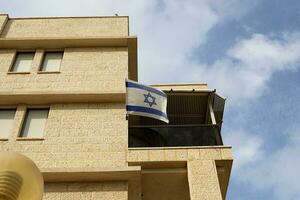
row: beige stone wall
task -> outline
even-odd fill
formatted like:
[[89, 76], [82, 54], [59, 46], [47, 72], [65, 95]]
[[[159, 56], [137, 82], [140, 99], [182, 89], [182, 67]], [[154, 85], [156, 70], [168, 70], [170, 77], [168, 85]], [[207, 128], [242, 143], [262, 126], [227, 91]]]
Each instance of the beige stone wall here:
[[[226, 193], [226, 189], [222, 195], [220, 184], [227, 189], [227, 182], [221, 182], [218, 178], [218, 173], [216, 163], [218, 161], [230, 162], [232, 159], [231, 147], [221, 146], [223, 147], [215, 147], [194, 147], [162, 148], [148, 149], [144, 148], [128, 149], [127, 158], [129, 164], [151, 166], [155, 168], [159, 168], [162, 166], [174, 167], [179, 166], [178, 170], [182, 168], [183, 163], [187, 163], [186, 170], [187, 168], [187, 173], [189, 189], [190, 200], [197, 200], [201, 199], [210, 200], [222, 200]], [[230, 168], [223, 166], [222, 170], [230, 174]], [[170, 177], [166, 172], [166, 180]], [[142, 186], [144, 191], [149, 189]]]
[[143, 149], [133, 148], [128, 151], [127, 158], [128, 162], [140, 162], [163, 161], [180, 161], [203, 160], [232, 160], [231, 147], [215, 147], [207, 147], [183, 148], [185, 147], [179, 148], [175, 148], [147, 149]]
[[22, 121], [25, 115], [26, 105], [18, 106], [15, 117], [13, 130], [12, 130], [8, 141], [0, 141], [0, 151], [15, 151], [20, 152], [32, 159], [36, 163], [39, 168], [66, 168], [64, 167], [77, 168], [94, 167], [108, 169], [118, 168], [127, 166], [126, 160], [127, 140], [127, 122], [125, 118], [125, 109], [123, 104], [101, 103], [103, 104], [55, 104], [51, 105], [44, 133], [42, 140], [30, 140], [18, 141], [17, 137], [21, 129]]
[[5, 27], [1, 37], [6, 38], [12, 38], [53, 37], [109, 37], [128, 36], [128, 17], [84, 17], [80, 18], [34, 18], [14, 19], [10, 19]]
[[190, 194], [190, 200], [197, 200], [201, 199], [210, 200], [222, 200], [222, 197], [218, 179], [216, 166], [214, 160], [191, 160], [193, 161], [188, 161], [188, 167], [187, 165], [188, 171], [188, 175]]
[[128, 193], [126, 188], [128, 187], [126, 182], [100, 182], [84, 183], [82, 182], [78, 183], [47, 183], [45, 186], [45, 192], [42, 200], [127, 200]]
[[128, 55], [127, 48], [65, 48], [63, 59], [61, 64], [60, 73], [38, 74], [39, 69], [42, 62], [43, 52], [42, 48], [37, 50], [31, 68], [30, 74], [8, 74], [9, 69], [13, 61], [16, 50], [0, 50], [0, 93], [10, 92], [19, 92], [23, 93], [32, 92], [66, 92], [70, 93], [75, 92], [93, 92], [102, 93], [125, 92], [125, 87], [124, 82], [128, 75]]
[[[77, 171], [93, 169], [97, 171], [105, 171], [127, 169], [126, 155], [128, 142], [128, 133], [127, 122], [125, 118], [125, 103], [77, 103], [71, 103], [44, 105], [14, 105], [17, 109], [12, 130], [9, 138], [0, 140], [0, 151], [14, 151], [22, 153], [32, 159], [42, 171], [50, 171], [55, 173], [56, 170]], [[128, 76], [128, 49], [124, 47], [78, 48], [54, 49], [25, 49], [35, 51], [35, 56], [29, 73], [10, 73], [9, 70], [12, 65], [18, 49], [4, 49], [0, 48], [0, 94], [31, 94], [52, 93], [67, 94], [90, 93], [96, 94], [115, 93], [125, 93], [125, 80]], [[50, 38], [61, 37], [73, 38], [104, 37], [111, 38], [128, 36], [128, 17], [55, 18], [37, 19], [7, 19], [7, 15], [0, 15], [0, 38], [4, 39], [21, 38]], [[89, 199], [118, 199], [123, 200], [128, 199], [128, 182], [95, 182], [45, 183], [45, 190], [44, 199], [48, 200]], [[34, 108], [37, 107], [50, 107], [43, 138], [22, 138], [18, 137], [22, 128], [27, 108]], [[48, 50], [65, 50], [59, 73], [40, 73], [39, 69], [43, 59], [43, 53]], [[6, 105], [0, 107], [5, 108], [11, 107], [9, 100]]]

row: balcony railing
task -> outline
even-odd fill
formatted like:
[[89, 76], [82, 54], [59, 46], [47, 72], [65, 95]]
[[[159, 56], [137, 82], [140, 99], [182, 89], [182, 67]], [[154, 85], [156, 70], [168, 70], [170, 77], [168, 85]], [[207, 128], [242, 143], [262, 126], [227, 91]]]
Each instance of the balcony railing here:
[[218, 125], [203, 125], [167, 125], [145, 126], [129, 126], [129, 147], [168, 147], [191, 146], [208, 146], [223, 145]]

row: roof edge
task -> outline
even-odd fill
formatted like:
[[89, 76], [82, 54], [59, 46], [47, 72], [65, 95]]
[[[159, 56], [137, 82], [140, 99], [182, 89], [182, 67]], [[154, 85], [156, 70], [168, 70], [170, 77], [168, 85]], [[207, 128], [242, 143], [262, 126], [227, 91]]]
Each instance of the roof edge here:
[[206, 85], [206, 86], [209, 84], [205, 83], [177, 83], [175, 84], [153, 84], [150, 86], [155, 86], [153, 87], [158, 86], [187, 86], [200, 85], [198, 86]]
[[64, 19], [81, 18], [129, 18], [129, 16], [128, 15], [114, 16], [115, 15], [110, 16], [106, 15], [108, 16], [96, 16], [98, 15], [90, 16], [39, 16], [27, 17], [23, 16], [25, 17], [9, 17], [9, 16], [9, 14], [4, 13], [0, 13], [0, 15], [4, 15], [8, 16], [9, 18], [9, 19], [16, 20], [24, 20], [29, 19], [27, 20], [34, 19]]

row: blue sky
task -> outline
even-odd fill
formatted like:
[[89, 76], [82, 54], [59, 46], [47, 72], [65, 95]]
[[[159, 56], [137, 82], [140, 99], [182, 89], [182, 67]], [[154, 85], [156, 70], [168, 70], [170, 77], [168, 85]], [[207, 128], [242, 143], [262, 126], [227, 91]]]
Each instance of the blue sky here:
[[155, 0], [151, 1], [133, 0], [126, 1], [116, 0], [87, 0], [83, 1], [75, 0], [57, 0], [47, 1], [29, 0], [25, 1], [17, 0], [0, 0], [0, 12], [7, 13], [12, 17], [33, 16], [58, 16], [111, 15], [117, 14], [130, 16], [130, 30], [132, 35], [137, 35], [139, 39], [139, 67], [140, 81], [148, 84], [161, 83], [207, 82], [212, 88], [216, 88], [221, 94], [227, 97], [227, 104], [224, 118], [223, 139], [226, 144], [233, 146], [235, 159], [227, 199], [250, 200], [300, 200], [300, 160], [299, 156], [300, 148], [300, 20], [300, 0], [198, 0]]

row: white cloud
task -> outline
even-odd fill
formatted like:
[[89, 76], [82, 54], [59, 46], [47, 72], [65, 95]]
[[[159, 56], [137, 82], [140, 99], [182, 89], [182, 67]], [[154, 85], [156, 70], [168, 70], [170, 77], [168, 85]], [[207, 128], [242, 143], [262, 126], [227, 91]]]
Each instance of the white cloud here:
[[233, 59], [239, 60], [244, 63], [249, 70], [253, 70], [260, 74], [264, 73], [268, 74], [275, 70], [288, 69], [291, 63], [292, 64], [299, 59], [300, 47], [300, 39], [299, 34], [297, 37], [287, 38], [283, 37], [283, 41], [275, 40], [277, 39], [271, 40], [267, 36], [260, 34], [253, 34], [251, 39], [243, 40], [236, 44], [233, 48], [228, 51], [228, 55]]
[[193, 77], [194, 80], [201, 79], [206, 81], [223, 92], [225, 96], [229, 97], [230, 103], [236, 105], [243, 102], [242, 100], [259, 97], [263, 91], [267, 88], [267, 84], [274, 72], [299, 68], [300, 54], [300, 35], [297, 33], [286, 33], [282, 35], [280, 39], [272, 39], [265, 35], [261, 34], [253, 34], [250, 38], [237, 41], [235, 45], [227, 51], [227, 55], [224, 57], [216, 61], [212, 65], [194, 64], [192, 72], [187, 74], [187, 77]]
[[[215, 61], [212, 65], [194, 65], [194, 70], [192, 73], [196, 78], [203, 74], [207, 74], [206, 80], [217, 88], [221, 89], [230, 99], [229, 103], [235, 106], [248, 102], [247, 100], [259, 97], [265, 90], [268, 86], [268, 81], [276, 71], [299, 69], [300, 51], [300, 37], [299, 33], [283, 33], [279, 38], [275, 39], [269, 36], [258, 34], [253, 34], [250, 38], [237, 41], [235, 45], [227, 51], [227, 55], [219, 60]], [[224, 135], [227, 143], [233, 145], [234, 158], [233, 177], [235, 181], [246, 183], [250, 184], [254, 190], [259, 192], [263, 190], [270, 191], [274, 194], [272, 198], [280, 200], [293, 200], [300, 199], [300, 187], [298, 183], [300, 176], [299, 169], [300, 163], [300, 159], [298, 155], [300, 151], [300, 128], [296, 129], [290, 130], [292, 134], [282, 134], [286, 137], [290, 137], [287, 143], [273, 152], [270, 152], [265, 149], [266, 142], [274, 142], [271, 138], [267, 140], [262, 133], [249, 133], [242, 126], [240, 130], [235, 127], [231, 127]]]
[[300, 162], [299, 151], [300, 153], [300, 129], [293, 132], [290, 136], [289, 141], [284, 147], [276, 151], [270, 153], [258, 162], [255, 160], [250, 164], [242, 168], [235, 177], [240, 181], [250, 183], [252, 187], [259, 191], [260, 190], [271, 190], [273, 194], [275, 200], [295, 200], [300, 199], [300, 186], [299, 182], [300, 176], [299, 170]]
[[257, 162], [261, 160], [264, 156], [263, 146], [264, 142], [262, 138], [261, 138], [256, 134], [252, 134], [248, 133], [241, 129], [239, 130], [234, 130], [227, 133], [226, 134], [226, 143], [232, 145], [235, 160], [234, 161], [234, 171], [236, 171], [236, 173], [249, 164]]

